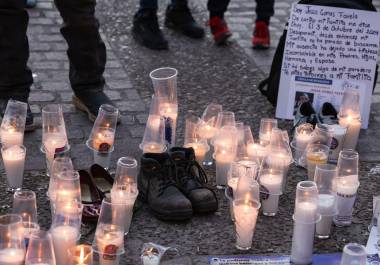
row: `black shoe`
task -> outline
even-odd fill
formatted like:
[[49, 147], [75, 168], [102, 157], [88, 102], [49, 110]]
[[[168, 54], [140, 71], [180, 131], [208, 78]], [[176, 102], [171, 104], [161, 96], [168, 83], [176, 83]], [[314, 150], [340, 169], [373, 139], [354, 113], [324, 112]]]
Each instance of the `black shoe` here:
[[[25, 126], [25, 132], [31, 132], [35, 130], [40, 127], [41, 127], [41, 124], [37, 124], [39, 123], [35, 122], [34, 117], [29, 104], [27, 106], [27, 112]], [[6, 107], [9, 99], [0, 99], [0, 114], [2, 118], [4, 114], [6, 109]], [[12, 97], [12, 99], [17, 100], [24, 102], [25, 102], [25, 99], [20, 99], [16, 97]]]
[[203, 38], [205, 34], [204, 29], [197, 24], [192, 15], [187, 5], [180, 6], [176, 7], [170, 4], [167, 8], [166, 12], [165, 25], [169, 28], [171, 28], [179, 31], [185, 35], [192, 38]]
[[139, 200], [147, 202], [151, 210], [157, 218], [167, 221], [180, 221], [190, 219], [192, 216], [192, 204], [181, 192], [176, 186], [175, 178], [176, 178], [175, 166], [167, 153], [158, 154], [148, 153], [141, 156], [141, 166], [138, 178]]
[[170, 149], [169, 153], [176, 166], [177, 170], [177, 187], [188, 197], [192, 204], [193, 210], [196, 213], [210, 213], [215, 212], [218, 208], [218, 202], [217, 198], [215, 194], [211, 189], [206, 186], [207, 181], [207, 176], [202, 167], [198, 163], [195, 159], [194, 148], [190, 148], [174, 147]]
[[[73, 104], [80, 110], [88, 114], [88, 119], [93, 122], [96, 120], [100, 106], [103, 104], [108, 104], [113, 106], [114, 105], [107, 95], [101, 90], [84, 90], [86, 91], [76, 92], [72, 99], [73, 100]], [[118, 123], [120, 122], [118, 118]]]
[[305, 123], [309, 123], [313, 125], [316, 125], [318, 122], [316, 113], [311, 103], [309, 102], [304, 102], [298, 107], [297, 112], [295, 115], [294, 122], [294, 127], [296, 127], [300, 125]]
[[168, 43], [159, 27], [157, 15], [155, 10], [143, 10], [137, 12], [134, 17], [133, 21], [132, 34], [135, 39], [144, 46], [145, 46], [151, 49], [160, 50], [164, 50], [168, 49]]
[[324, 124], [332, 125], [333, 124], [339, 124], [338, 116], [337, 118], [338, 113], [334, 106], [330, 103], [328, 102], [326, 102], [323, 104], [318, 116], [319, 122], [319, 123]]

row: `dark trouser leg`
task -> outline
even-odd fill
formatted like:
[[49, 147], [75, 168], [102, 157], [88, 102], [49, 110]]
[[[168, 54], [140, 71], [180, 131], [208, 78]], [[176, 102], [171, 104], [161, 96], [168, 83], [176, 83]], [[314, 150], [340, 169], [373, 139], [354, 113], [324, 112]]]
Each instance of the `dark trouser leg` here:
[[70, 73], [69, 75], [72, 88], [76, 94], [88, 90], [102, 90], [104, 86], [105, 82], [103, 75], [106, 61], [106, 47], [99, 34], [99, 23], [95, 16], [95, 10], [96, 0], [55, 0], [56, 5], [63, 19], [64, 23], [61, 29], [61, 32], [67, 42], [69, 47], [67, 52], [70, 62]]
[[210, 18], [216, 16], [223, 18], [224, 16], [224, 14], [227, 10], [230, 0], [208, 0], [208, 2], [207, 6], [210, 14]]
[[148, 9], [153, 10], [157, 10], [158, 8], [158, 0], [140, 0], [140, 4], [139, 11], [142, 11]]
[[30, 87], [33, 82], [32, 73], [27, 66], [27, 62], [29, 57], [29, 48], [26, 33], [28, 21], [28, 13], [24, 10], [25, 4], [25, 0], [1, 0], [0, 3], [0, 98], [8, 98], [12, 97], [21, 100], [26, 101], [29, 95]]
[[269, 23], [270, 17], [274, 15], [274, 0], [256, 0], [257, 5], [256, 8], [256, 13], [257, 17], [256, 20], [261, 20], [265, 21]]

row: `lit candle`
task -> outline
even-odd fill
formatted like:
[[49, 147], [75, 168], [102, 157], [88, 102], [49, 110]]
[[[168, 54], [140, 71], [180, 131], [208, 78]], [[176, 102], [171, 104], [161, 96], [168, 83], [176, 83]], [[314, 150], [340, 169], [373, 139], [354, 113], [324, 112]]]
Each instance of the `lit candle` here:
[[1, 130], [0, 134], [2, 146], [8, 147], [14, 145], [23, 145], [23, 141], [24, 135], [22, 132], [16, 131], [16, 129], [12, 127], [8, 128], [1, 128]]
[[337, 214], [334, 218], [335, 225], [340, 226], [347, 226], [351, 224], [352, 220], [352, 214], [354, 203], [355, 203], [357, 190], [359, 186], [358, 175], [348, 175], [350, 176], [339, 177], [336, 179], [337, 209]]
[[143, 144], [142, 149], [143, 149], [143, 153], [160, 153], [164, 152], [166, 148], [165, 145], [160, 144], [151, 142], [152, 143], [147, 143]]
[[159, 265], [160, 261], [160, 256], [158, 250], [155, 248], [152, 247], [147, 249], [143, 252], [142, 257], [143, 265]]
[[214, 137], [216, 133], [216, 128], [208, 124], [203, 124], [199, 126], [197, 132], [200, 138], [202, 139], [206, 139], [208, 140]]
[[298, 159], [302, 157], [305, 150], [312, 138], [312, 131], [308, 131], [310, 130], [306, 129], [307, 128], [303, 129], [302, 128], [295, 134], [296, 148], [295, 158], [298, 162]]
[[315, 170], [316, 166], [322, 164], [326, 164], [328, 160], [328, 156], [325, 152], [321, 151], [317, 151], [315, 152], [308, 152], [307, 155], [307, 163], [308, 179], [310, 180], [314, 180]]
[[95, 236], [97, 246], [99, 253], [99, 265], [119, 265], [120, 256], [118, 253], [119, 248], [122, 248], [124, 243], [124, 235], [122, 231], [115, 230], [111, 224], [109, 228], [105, 227], [102, 229], [97, 229]]
[[360, 118], [356, 118], [351, 116], [346, 116], [348, 117], [340, 117], [339, 120], [339, 125], [344, 126], [342, 127], [347, 127], [347, 132], [345, 138], [344, 137], [343, 149], [350, 149], [355, 150], [359, 136], [361, 127], [361, 122]]
[[344, 142], [345, 137], [347, 132], [347, 128], [345, 127], [343, 127], [337, 124], [333, 124], [335, 125], [328, 125], [329, 128], [332, 128], [333, 132], [333, 135], [332, 142], [330, 146], [330, 151], [329, 158], [331, 161], [335, 161], [338, 159], [340, 151], [342, 150]]
[[281, 174], [274, 174], [268, 173], [270, 174], [261, 175], [259, 179], [263, 195], [264, 196], [261, 202], [262, 206], [263, 214], [269, 216], [275, 216], [278, 210], [279, 198], [282, 193], [282, 187], [283, 175]]
[[260, 141], [266, 142], [270, 142], [271, 130], [273, 128], [270, 128], [270, 131], [262, 132], [259, 133], [259, 137]]
[[294, 226], [292, 244], [291, 257], [291, 261], [295, 264], [310, 264], [312, 260], [315, 229], [315, 225], [317, 210], [317, 205], [313, 203], [309, 202], [301, 202], [296, 205], [294, 217]]
[[56, 260], [56, 264], [69, 264], [69, 260], [68, 250], [76, 245], [76, 243], [79, 238], [80, 234], [77, 228], [71, 226], [63, 225], [52, 228], [51, 232], [54, 249], [55, 256]]
[[101, 152], [107, 152], [113, 145], [114, 144], [115, 132], [113, 129], [107, 128], [103, 128], [105, 129], [100, 129], [95, 133], [93, 141], [93, 148]]
[[247, 197], [243, 203], [239, 204], [235, 203], [233, 209], [234, 207], [235, 224], [237, 240], [236, 244], [237, 248], [241, 249], [246, 250], [251, 248], [253, 236], [256, 224], [258, 213], [258, 209]]
[[260, 144], [250, 143], [247, 146], [247, 152], [249, 157], [252, 158], [258, 158], [259, 161], [262, 161], [265, 156], [267, 155], [267, 151], [266, 147]]
[[67, 143], [67, 139], [65, 135], [60, 134], [56, 133], [47, 133], [44, 138], [43, 145], [45, 149], [45, 154], [48, 162], [49, 168], [50, 168], [52, 164], [55, 157], [56, 152], [58, 152], [63, 151]]
[[91, 246], [87, 245], [79, 245], [70, 249], [69, 252], [71, 261], [70, 265], [92, 265], [93, 261], [93, 252]]
[[[116, 209], [115, 210], [117, 215], [122, 214], [124, 218], [123, 223], [124, 221], [125, 226], [124, 231], [126, 235], [129, 232], [130, 226], [132, 220], [133, 212], [133, 207], [138, 194], [138, 192], [133, 192], [135, 193], [128, 192], [128, 190], [112, 189], [111, 192], [111, 199], [113, 203], [117, 203], [115, 204]], [[137, 191], [137, 187], [135, 190]]]
[[24, 263], [25, 251], [22, 249], [11, 248], [8, 248], [0, 250], [0, 264], [3, 265], [23, 265]]
[[321, 220], [316, 225], [316, 234], [318, 238], [329, 238], [332, 223], [335, 212], [335, 195], [329, 194], [319, 194], [318, 199], [318, 211], [321, 216]]
[[216, 161], [216, 184], [218, 187], [222, 187], [226, 185], [227, 185], [228, 174], [231, 168], [231, 165], [233, 161], [235, 156], [229, 153], [224, 150], [219, 151], [221, 152], [216, 153], [215, 159]]
[[25, 161], [26, 151], [25, 147], [16, 145], [5, 148], [2, 148], [2, 153], [3, 161], [7, 177], [8, 184], [10, 188], [21, 188], [23, 181], [24, 165]]
[[185, 145], [186, 148], [191, 147], [193, 148], [195, 153], [196, 159], [200, 165], [202, 165], [204, 160], [205, 160], [205, 156], [207, 152], [209, 149], [209, 147], [207, 143], [197, 142], [193, 142], [195, 143], [189, 143]]

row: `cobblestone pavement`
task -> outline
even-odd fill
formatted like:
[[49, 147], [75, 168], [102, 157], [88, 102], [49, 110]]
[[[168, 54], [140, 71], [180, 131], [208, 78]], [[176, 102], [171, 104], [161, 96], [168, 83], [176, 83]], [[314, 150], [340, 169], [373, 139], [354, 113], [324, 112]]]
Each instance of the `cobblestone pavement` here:
[[[209, 101], [215, 100], [223, 104], [225, 108], [236, 113], [237, 119], [251, 126], [257, 136], [260, 117], [274, 116], [274, 110], [260, 94], [255, 87], [268, 71], [276, 42], [282, 31], [291, 1], [277, 1], [276, 6], [276, 15], [272, 20], [273, 49], [257, 52], [250, 49], [251, 28], [253, 17], [254, 3], [247, 0], [232, 0], [227, 20], [235, 34], [234, 41], [226, 47], [215, 47], [210, 37], [200, 41], [194, 41], [164, 28], [164, 32], [170, 42], [170, 50], [161, 52], [151, 51], [136, 44], [130, 35], [132, 17], [137, 7], [137, 0], [104, 0], [98, 2], [98, 14], [102, 27], [103, 37], [107, 44], [108, 60], [106, 69], [107, 93], [116, 103], [122, 112], [122, 123], [117, 129], [117, 137], [112, 162], [122, 155], [131, 155], [137, 157], [141, 154], [138, 148], [144, 129], [152, 90], [148, 75], [151, 70], [161, 66], [172, 66], [179, 70], [180, 107], [179, 140], [183, 134], [184, 114], [191, 109], [200, 114]], [[29, 32], [31, 52], [30, 65], [35, 76], [35, 83], [32, 89], [31, 98], [33, 112], [40, 118], [41, 107], [49, 103], [63, 103], [69, 139], [72, 147], [72, 155], [76, 168], [85, 168], [91, 164], [92, 157], [84, 143], [92, 126], [83, 113], [76, 111], [71, 103], [72, 94], [68, 79], [68, 61], [65, 53], [66, 45], [59, 32], [59, 26], [62, 21], [51, 0], [39, 0], [37, 8], [30, 10], [30, 21]], [[222, 192], [216, 191], [221, 203], [219, 209], [215, 214], [207, 216], [197, 216], [187, 223], [166, 223], [156, 220], [145, 207], [134, 215], [132, 226], [126, 242], [127, 255], [123, 257], [122, 264], [139, 264], [139, 254], [142, 244], [150, 241], [179, 248], [181, 256], [196, 264], [207, 264], [207, 255], [224, 254], [243, 254], [234, 248], [234, 229], [229, 217], [229, 205]], [[294, 205], [295, 184], [306, 177], [306, 171], [291, 166], [289, 174], [288, 188], [282, 197], [278, 216], [273, 218], [259, 216], [253, 247], [247, 254], [288, 254], [291, 246], [292, 222], [291, 215]], [[361, 185], [355, 211], [353, 224], [349, 229], [335, 228], [331, 239], [324, 241], [316, 240], [315, 251], [320, 253], [341, 251], [346, 242], [355, 241], [364, 244], [368, 235], [366, 228], [370, 220], [372, 204], [372, 195], [376, 195], [380, 187], [379, 167], [374, 163], [362, 162], [361, 167]], [[25, 135], [25, 143], [28, 149], [26, 168], [25, 187], [37, 191], [39, 200], [39, 219], [43, 227], [48, 228], [50, 220], [49, 206], [45, 196], [48, 179], [44, 173], [45, 161], [39, 150], [41, 130]], [[362, 155], [374, 153], [373, 157], [367, 156], [365, 160], [380, 161], [380, 143], [374, 139], [376, 129], [380, 128], [380, 96], [376, 93], [370, 130], [363, 133], [361, 143], [367, 143]], [[203, 3], [195, 1], [191, 3], [197, 20], [206, 22], [208, 16]], [[91, 242], [91, 233], [87, 234], [94, 227], [83, 227], [83, 241]], [[10, 205], [10, 194], [0, 194], [2, 206]], [[212, 185], [214, 182], [214, 169], [207, 169]], [[289, 122], [280, 121], [281, 128], [289, 128]], [[161, 23], [165, 6], [162, 2], [160, 12]], [[0, 188], [5, 189], [5, 176], [2, 170], [3, 179]], [[166, 264], [185, 264], [180, 261]], [[0, 212], [5, 211], [7, 207], [1, 207]]]

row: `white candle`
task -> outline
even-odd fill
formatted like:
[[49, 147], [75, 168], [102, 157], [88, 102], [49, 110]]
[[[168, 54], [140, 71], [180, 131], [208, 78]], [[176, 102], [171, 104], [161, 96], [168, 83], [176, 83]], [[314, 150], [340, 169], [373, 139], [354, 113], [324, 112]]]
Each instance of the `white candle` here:
[[235, 227], [236, 227], [237, 247], [244, 249], [248, 249], [251, 247], [258, 214], [258, 209], [246, 203], [238, 205], [234, 205]]
[[208, 124], [203, 124], [199, 126], [197, 132], [200, 138], [209, 140], [210, 139], [214, 137], [216, 133], [216, 128]]
[[8, 248], [0, 250], [0, 264], [3, 265], [23, 265], [24, 263], [25, 251], [22, 249], [11, 248]]
[[61, 225], [63, 226], [59, 226], [52, 228], [51, 232], [54, 249], [55, 256], [56, 260], [56, 264], [59, 265], [69, 264], [68, 250], [76, 245], [77, 240], [78, 240], [80, 235], [78, 229], [74, 227], [65, 225]]
[[0, 134], [2, 146], [7, 147], [14, 145], [23, 145], [23, 142], [24, 134], [21, 132], [16, 131], [14, 127], [6, 129], [5, 128], [1, 128], [1, 132]]
[[117, 255], [119, 248], [123, 248], [124, 240], [123, 242], [124, 235], [121, 231], [117, 231], [113, 230], [109, 231], [105, 228], [96, 231], [95, 238], [96, 242], [99, 253], [99, 265], [115, 265], [119, 264], [120, 256], [121, 255]]
[[313, 246], [315, 229], [315, 225], [317, 210], [317, 204], [310, 202], [301, 202], [296, 205], [294, 216], [294, 226], [292, 242], [291, 258], [289, 259], [295, 264], [310, 264], [312, 260], [313, 250]]
[[296, 145], [295, 159], [298, 161], [303, 155], [304, 152], [307, 146], [311, 140], [312, 138], [312, 134], [305, 130], [303, 130], [295, 135]]
[[186, 148], [191, 147], [194, 149], [195, 154], [197, 162], [201, 165], [202, 165], [204, 160], [205, 160], [205, 156], [208, 150], [209, 150], [209, 146], [207, 144], [200, 142], [196, 142], [192, 143], [189, 143], [185, 145]]
[[14, 145], [5, 149], [2, 149], [2, 153], [3, 161], [7, 177], [8, 184], [10, 188], [21, 188], [22, 186], [24, 169], [26, 150], [21, 146]]
[[334, 215], [335, 215], [335, 195], [329, 194], [319, 194], [318, 199], [318, 211], [321, 215], [321, 220], [316, 225], [316, 231], [317, 237], [322, 238], [328, 238], [330, 234], [331, 227]]
[[50, 169], [56, 153], [58, 151], [63, 151], [67, 143], [67, 139], [65, 135], [57, 133], [47, 133], [44, 138], [43, 145], [45, 149], [45, 153], [47, 160], [48, 164], [48, 168]]
[[264, 174], [266, 175], [261, 175], [259, 180], [260, 182], [261, 188], [267, 193], [263, 193], [263, 194], [266, 198], [261, 200], [262, 206], [263, 214], [269, 216], [273, 216], [277, 214], [280, 194], [282, 193], [282, 184], [283, 178], [282, 174]]
[[144, 143], [142, 146], [143, 153], [161, 153], [165, 151], [165, 145], [152, 142], [148, 142], [150, 143]]
[[216, 162], [216, 185], [220, 187], [225, 185], [227, 184], [228, 174], [231, 168], [231, 165], [233, 161], [234, 157], [235, 156], [222, 150], [221, 152], [216, 154], [215, 158]]
[[328, 125], [329, 128], [332, 128], [333, 132], [333, 136], [331, 145], [330, 146], [330, 151], [329, 158], [331, 161], [335, 161], [338, 159], [340, 151], [341, 151], [344, 143], [345, 135], [346, 137], [347, 128], [341, 126], [337, 124], [333, 124], [335, 125]]
[[99, 151], [108, 151], [113, 145], [114, 144], [115, 132], [113, 129], [107, 128], [103, 128], [105, 129], [99, 129], [95, 135], [94, 134], [93, 142], [93, 148]]
[[350, 176], [338, 177], [336, 180], [336, 190], [337, 196], [336, 200], [337, 208], [337, 214], [334, 218], [334, 223], [338, 226], [346, 226], [351, 224], [352, 220], [352, 214], [354, 203], [355, 203], [357, 190], [359, 186], [358, 175], [348, 175]]
[[266, 131], [268, 132], [261, 133], [260, 131], [259, 136], [260, 141], [266, 142], [270, 142], [271, 131]]
[[347, 127], [347, 131], [343, 144], [343, 149], [351, 149], [355, 151], [360, 132], [361, 124], [361, 123], [360, 119], [354, 118], [350, 116], [346, 116], [348, 117], [340, 117], [339, 120], [339, 125], [344, 126], [342, 127]]
[[122, 214], [121, 218], [122, 218], [125, 225], [124, 231], [126, 235], [129, 231], [132, 219], [133, 214], [133, 210], [134, 204], [138, 194], [138, 192], [134, 193], [131, 193], [125, 190], [116, 190], [112, 189], [111, 192], [111, 199], [113, 203], [116, 203], [116, 210], [115, 208], [116, 213], [114, 214], [118, 215]]
[[259, 144], [251, 143], [250, 142], [247, 146], [247, 152], [249, 157], [252, 158], [256, 158], [261, 162], [266, 155], [267, 155], [267, 151], [266, 147]]
[[317, 151], [319, 152], [308, 152], [307, 155], [307, 163], [308, 179], [312, 181], [314, 180], [315, 170], [317, 165], [324, 164], [326, 164], [328, 160], [328, 155], [325, 153], [321, 151]]

